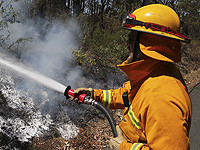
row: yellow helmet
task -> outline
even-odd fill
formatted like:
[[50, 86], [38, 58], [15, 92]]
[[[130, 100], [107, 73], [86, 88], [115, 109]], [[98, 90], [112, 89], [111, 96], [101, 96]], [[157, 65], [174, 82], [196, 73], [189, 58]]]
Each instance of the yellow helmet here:
[[152, 4], [140, 8], [136, 10], [131, 14], [127, 14], [125, 20], [123, 21], [122, 28], [128, 29], [131, 30], [139, 31], [166, 37], [189, 43], [190, 39], [179, 33], [180, 31], [180, 21], [178, 16], [174, 10], [169, 7], [165, 5], [159, 4]]
[[174, 10], [169, 7], [165, 5], [159, 4], [152, 4], [140, 8], [136, 10], [131, 14], [127, 13], [125, 20], [123, 21], [122, 28], [141, 32], [139, 40], [139, 45], [140, 49], [145, 55], [155, 59], [164, 61], [173, 62], [179, 62], [181, 59], [181, 46], [180, 41], [186, 42], [189, 43], [190, 39], [179, 33], [180, 29], [180, 21], [178, 16]]

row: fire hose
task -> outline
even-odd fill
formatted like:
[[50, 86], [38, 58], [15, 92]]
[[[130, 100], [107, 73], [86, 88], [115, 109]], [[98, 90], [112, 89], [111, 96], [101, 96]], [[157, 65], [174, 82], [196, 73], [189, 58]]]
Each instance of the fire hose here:
[[67, 98], [73, 97], [74, 98], [78, 98], [80, 103], [88, 104], [93, 106], [97, 108], [99, 110], [105, 115], [109, 122], [113, 133], [113, 137], [117, 137], [117, 135], [116, 124], [114, 119], [110, 113], [105, 106], [104, 106], [100, 103], [96, 101], [89, 96], [85, 94], [83, 94], [75, 95], [74, 92], [76, 90], [72, 89], [70, 88], [72, 87], [68, 86], [65, 91], [64, 94], [66, 97]]

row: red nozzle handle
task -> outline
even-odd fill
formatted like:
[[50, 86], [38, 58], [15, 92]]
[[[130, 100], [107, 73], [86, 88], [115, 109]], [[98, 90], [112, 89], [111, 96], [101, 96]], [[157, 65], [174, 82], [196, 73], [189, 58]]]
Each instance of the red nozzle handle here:
[[76, 95], [74, 93], [75, 90], [73, 88], [72, 90], [70, 86], [68, 86], [65, 91], [64, 95], [68, 98], [73, 97], [74, 98], [78, 98], [81, 103], [83, 102], [85, 97], [86, 97], [86, 94], [82, 94]]

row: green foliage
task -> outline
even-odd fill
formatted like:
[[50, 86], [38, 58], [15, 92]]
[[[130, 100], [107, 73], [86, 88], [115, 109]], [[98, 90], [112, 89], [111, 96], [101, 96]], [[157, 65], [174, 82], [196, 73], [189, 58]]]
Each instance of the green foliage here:
[[[21, 37], [19, 38], [15, 41], [10, 44], [7, 48], [6, 51], [11, 51], [9, 50], [13, 49], [14, 46], [18, 47], [19, 45], [28, 41], [31, 41], [32, 39], [32, 37]], [[18, 48], [15, 50], [18, 51]]]
[[15, 40], [17, 41], [11, 41], [10, 39], [11, 33], [9, 32], [9, 28], [8, 28], [10, 24], [15, 23], [16, 23], [16, 18], [20, 17], [19, 16], [19, 13], [15, 11], [15, 10], [12, 4], [15, 2], [16, 3], [19, 1], [17, 0], [13, 0], [5, 1], [7, 0], [2, 0], [0, 3], [0, 31], [4, 31], [3, 33], [7, 32], [6, 33], [5, 35], [0, 33], [0, 47], [2, 48], [3, 52], [7, 53], [11, 53], [15, 55], [15, 56], [19, 56], [20, 54], [19, 49], [21, 45], [19, 44], [22, 44], [26, 42], [30, 41], [33, 39], [30, 37], [17, 37], [19, 38]]
[[199, 28], [200, 24], [200, 1], [198, 0], [177, 0], [175, 4], [173, 6], [174, 9], [178, 14], [180, 18], [181, 22], [181, 33], [185, 35], [190, 38], [192, 40], [190, 44], [182, 44], [182, 62], [178, 64], [183, 74], [191, 73], [190, 72], [191, 70], [195, 70], [199, 68], [200, 64], [200, 48], [199, 50], [200, 44], [200, 38], [199, 36], [200, 32]]
[[5, 29], [3, 28], [7, 27], [8, 22], [14, 22], [16, 15], [17, 15], [11, 4], [12, 0], [8, 3], [7, 3], [4, 1], [0, 1], [0, 30]]
[[[0, 31], [5, 29], [7, 28], [9, 23], [14, 23], [15, 21], [16, 15], [17, 17], [17, 13], [14, 9], [12, 5], [12, 0], [8, 1], [4, 1], [2, 0], [0, 3]], [[10, 36], [9, 30], [7, 35], [0, 34], [0, 47], [4, 48], [2, 49], [7, 49], [7, 50], [11, 48], [14, 44], [8, 45], [7, 46], [6, 41], [8, 41]]]
[[187, 31], [185, 32], [189, 32], [187, 34], [192, 38], [196, 39], [200, 39], [199, 36], [200, 30], [199, 32], [200, 20], [200, 1], [198, 0], [181, 0], [177, 5], [177, 7], [179, 11], [181, 18], [182, 23], [185, 23], [182, 25], [188, 29], [186, 29]]
[[83, 37], [81, 43], [80, 48], [78, 51], [74, 51], [74, 53], [77, 58], [77, 62], [84, 68], [88, 71], [89, 71], [91, 75], [97, 76], [102, 80], [106, 81], [108, 77], [107, 75], [111, 72], [114, 73], [116, 72], [116, 65], [120, 63], [121, 63], [122, 59], [126, 59], [128, 52], [127, 46], [126, 44], [127, 36], [126, 32], [121, 29], [120, 30], [120, 25], [118, 20], [113, 18], [109, 20], [105, 20], [110, 18], [105, 17], [103, 21], [98, 22], [94, 25], [90, 24], [88, 24], [87, 20], [82, 26], [82, 28], [87, 32], [83, 32]]

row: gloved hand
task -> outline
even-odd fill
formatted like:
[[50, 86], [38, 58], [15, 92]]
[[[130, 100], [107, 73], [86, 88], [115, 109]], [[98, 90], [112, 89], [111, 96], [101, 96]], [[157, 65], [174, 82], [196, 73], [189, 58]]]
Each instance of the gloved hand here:
[[[80, 87], [82, 88], [77, 88], [74, 92], [75, 95], [82, 94], [83, 94], [83, 93], [88, 95], [89, 96], [93, 97], [94, 95], [94, 90], [91, 88], [86, 88]], [[79, 102], [78, 98], [72, 98], [74, 97], [71, 98], [69, 99], [77, 102]]]
[[119, 150], [120, 144], [122, 142], [125, 140], [126, 140], [124, 136], [123, 137], [123, 133], [120, 127], [118, 125], [116, 126], [117, 134], [118, 136], [114, 138], [111, 138], [110, 140], [110, 144], [111, 150]]
[[88, 95], [92, 97], [94, 94], [94, 90], [91, 88], [84, 88], [80, 87], [82, 88], [77, 88], [74, 92], [74, 94], [83, 94], [83, 93]]

